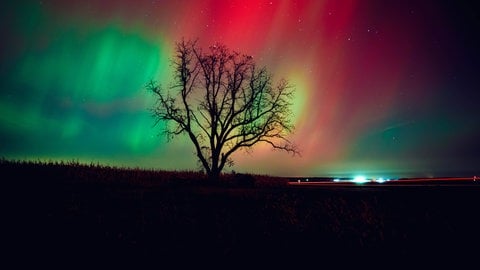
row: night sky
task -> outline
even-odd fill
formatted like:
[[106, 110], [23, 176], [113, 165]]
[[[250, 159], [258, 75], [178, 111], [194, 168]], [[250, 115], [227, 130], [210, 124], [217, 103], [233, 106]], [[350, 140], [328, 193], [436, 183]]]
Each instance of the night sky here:
[[412, 177], [460, 175], [470, 176], [480, 172], [480, 105], [479, 8], [466, 1], [385, 1], [381, 0], [321, 1], [145, 1], [123, 0], [90, 1], [86, 0], [59, 1], [11, 1], [1, 6], [0, 103], [0, 156], [11, 159], [74, 160], [119, 166], [184, 170], [198, 170], [192, 146], [186, 137], [167, 142], [159, 133], [149, 112], [154, 97], [144, 87], [151, 78], [168, 84], [174, 43], [183, 37], [196, 39], [205, 47], [219, 41], [233, 49], [253, 56], [259, 65], [265, 65], [279, 79], [283, 76], [296, 86], [293, 117], [296, 128], [290, 139], [298, 145], [302, 153], [300, 157], [272, 150], [266, 145], [258, 145], [253, 153], [236, 153], [234, 170], [241, 172], [291, 176], [347, 176], [361, 174], [373, 177]]

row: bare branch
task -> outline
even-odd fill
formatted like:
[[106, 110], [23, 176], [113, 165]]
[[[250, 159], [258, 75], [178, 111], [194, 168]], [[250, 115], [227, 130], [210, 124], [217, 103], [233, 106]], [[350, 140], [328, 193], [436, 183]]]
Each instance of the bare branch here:
[[198, 45], [196, 40], [192, 41], [182, 40], [176, 43], [174, 58], [172, 59], [173, 75], [173, 81], [169, 88], [163, 88], [154, 81], [149, 82], [145, 87], [155, 95], [156, 102], [151, 111], [155, 119], [155, 125], [161, 122], [166, 122], [164, 133], [170, 138], [182, 134], [187, 134], [194, 145], [198, 159], [211, 178], [216, 179], [225, 165], [232, 165], [231, 155], [240, 149], [248, 150], [258, 143], [268, 143], [273, 149], [284, 151], [294, 155], [299, 154], [298, 148], [288, 140], [288, 134], [292, 132], [294, 128], [291, 122], [291, 107], [293, 95], [293, 88], [287, 81], [282, 79], [274, 87], [272, 77], [265, 67], [257, 68], [252, 57], [230, 51], [225, 45], [216, 44], [204, 52]]

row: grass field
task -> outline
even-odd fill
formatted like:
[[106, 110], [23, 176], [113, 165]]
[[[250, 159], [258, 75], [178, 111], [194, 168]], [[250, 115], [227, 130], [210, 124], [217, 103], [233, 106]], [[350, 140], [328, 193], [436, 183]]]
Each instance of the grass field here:
[[115, 262], [128, 258], [141, 261], [152, 260], [161, 265], [165, 262], [196, 264], [206, 263], [233, 262], [246, 266], [258, 266], [262, 263], [268, 266], [309, 263], [357, 264], [383, 262], [387, 265], [413, 264], [419, 260], [428, 266], [438, 262], [473, 263], [478, 255], [480, 190], [479, 186], [371, 187], [356, 186], [337, 188], [296, 188], [288, 186], [284, 178], [244, 175], [225, 175], [222, 184], [208, 183], [200, 172], [172, 172], [114, 168], [96, 165], [82, 165], [74, 162], [68, 163], [15, 162], [2, 160], [0, 164], [5, 203], [5, 237], [10, 257], [15, 257], [18, 262], [33, 260], [52, 263], [64, 258], [73, 264], [98, 259]]

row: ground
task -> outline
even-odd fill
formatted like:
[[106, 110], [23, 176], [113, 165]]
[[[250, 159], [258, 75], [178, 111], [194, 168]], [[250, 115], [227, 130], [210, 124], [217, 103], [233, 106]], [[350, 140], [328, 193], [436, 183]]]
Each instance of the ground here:
[[262, 263], [268, 266], [307, 263], [333, 263], [337, 264], [382, 262], [408, 265], [419, 260], [429, 265], [434, 262], [456, 263], [471, 262], [477, 254], [476, 246], [480, 238], [477, 208], [480, 204], [480, 186], [446, 186], [402, 187], [360, 186], [329, 188], [304, 188], [288, 186], [283, 179], [261, 177], [252, 185], [243, 186], [238, 181], [233, 184], [205, 184], [197, 173], [149, 172], [90, 166], [6, 164], [2, 162], [2, 171], [7, 210], [6, 237], [10, 257], [19, 257], [18, 262], [28, 262], [33, 259], [50, 263], [64, 259], [72, 263], [92, 260], [121, 261], [127, 258], [158, 263], [195, 264], [227, 263], [247, 266], [254, 263]]

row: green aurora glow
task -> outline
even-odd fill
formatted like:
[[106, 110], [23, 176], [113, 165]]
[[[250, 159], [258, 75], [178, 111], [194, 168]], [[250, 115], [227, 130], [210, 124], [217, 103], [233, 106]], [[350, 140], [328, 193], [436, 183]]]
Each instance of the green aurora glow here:
[[250, 155], [237, 154], [234, 170], [277, 175], [351, 175], [357, 173], [387, 177], [381, 174], [391, 172], [423, 176], [478, 172], [480, 121], [478, 115], [478, 69], [480, 61], [477, 50], [480, 43], [471, 33], [479, 30], [475, 15], [468, 13], [469, 7], [432, 1], [404, 4], [370, 0], [366, 3], [358, 1], [258, 1], [254, 2], [222, 1], [26, 1], [8, 2], [0, 12], [4, 22], [0, 29], [3, 42], [0, 58], [0, 156], [15, 159], [72, 160], [122, 166], [184, 170], [198, 168], [188, 138], [180, 137], [169, 143], [160, 135], [149, 110], [153, 101], [144, 86], [151, 78], [167, 85], [173, 45], [181, 37], [197, 37], [207, 45], [219, 40], [234, 49], [252, 55], [275, 74], [289, 78], [298, 91], [293, 112], [297, 131], [291, 137], [302, 148], [302, 158], [294, 158], [261, 145]]

